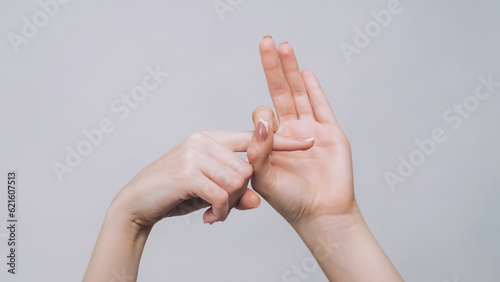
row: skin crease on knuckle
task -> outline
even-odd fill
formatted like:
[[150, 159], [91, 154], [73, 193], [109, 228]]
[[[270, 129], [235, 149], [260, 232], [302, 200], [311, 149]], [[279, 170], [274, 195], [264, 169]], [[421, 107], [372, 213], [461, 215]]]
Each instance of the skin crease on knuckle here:
[[198, 132], [200, 134], [208, 137], [209, 135], [210, 137], [210, 130], [202, 130]]
[[[197, 165], [201, 153], [192, 147], [186, 147], [177, 157], [175, 163], [170, 169], [163, 167], [162, 171], [168, 170], [171, 177], [175, 179], [178, 183], [191, 182], [191, 180], [200, 175], [200, 170]], [[172, 166], [170, 163], [169, 166]]]
[[208, 137], [207, 135], [200, 132], [195, 132], [187, 137], [185, 140], [186, 143], [192, 146], [194, 146], [196, 147], [202, 144]]
[[[257, 159], [259, 154], [258, 153], [258, 149], [253, 146], [250, 146], [247, 150], [247, 157], [249, 161], [249, 162], [253, 162]], [[252, 169], [253, 171], [253, 167], [252, 165]]]
[[232, 190], [236, 191], [242, 188], [245, 183], [245, 179], [240, 175], [235, 173], [234, 175], [230, 176], [230, 178], [229, 182], [231, 186]]
[[194, 164], [199, 163], [199, 162], [201, 158], [201, 152], [199, 152], [197, 148], [192, 146], [187, 146], [182, 153], [180, 163], [183, 166], [191, 166]]
[[235, 160], [230, 162], [229, 167], [233, 169], [235, 171], [239, 173], [243, 176], [243, 178], [247, 179], [251, 177], [253, 173], [253, 167], [248, 161], [244, 160], [238, 156], [235, 156]]
[[244, 164], [242, 166], [242, 175], [244, 179], [248, 179], [252, 176], [253, 172], [253, 166], [246, 162], [244, 162]]
[[236, 172], [236, 173], [244, 175], [245, 173], [245, 168], [244, 170], [243, 165], [239, 160], [233, 159], [231, 159], [225, 163], [225, 165], [228, 169], [229, 170]]

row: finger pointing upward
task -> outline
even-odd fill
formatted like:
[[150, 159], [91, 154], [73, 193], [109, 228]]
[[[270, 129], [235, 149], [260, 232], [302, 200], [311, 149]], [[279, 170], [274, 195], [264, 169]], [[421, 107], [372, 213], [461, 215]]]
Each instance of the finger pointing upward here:
[[314, 120], [314, 116], [307, 92], [306, 86], [300, 71], [292, 46], [287, 43], [288, 42], [284, 42], [279, 45], [277, 50], [278, 54], [281, 64], [283, 70], [291, 92], [293, 97], [294, 102], [297, 114], [299, 119], [307, 119]]
[[280, 62], [274, 41], [270, 36], [265, 36], [260, 43], [259, 47], [261, 56], [262, 63], [271, 96], [279, 121], [281, 122], [285, 120], [297, 120], [297, 115], [292, 95]]

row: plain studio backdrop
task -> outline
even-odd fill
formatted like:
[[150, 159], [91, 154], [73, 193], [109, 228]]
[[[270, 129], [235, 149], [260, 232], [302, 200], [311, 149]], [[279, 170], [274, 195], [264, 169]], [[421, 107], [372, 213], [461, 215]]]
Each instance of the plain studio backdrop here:
[[[316, 73], [353, 148], [356, 197], [371, 230], [406, 281], [500, 281], [499, 133], [500, 101], [500, 2], [491, 0], [469, 1], [394, 0], [360, 1], [255, 1], [246, 0], [142, 1], [1, 1], [0, 6], [0, 128], [1, 132], [0, 155], [0, 226], [7, 226], [7, 170], [18, 170], [17, 238], [16, 275], [7, 273], [7, 239], [11, 236], [6, 227], [0, 228], [0, 281], [81, 281], [110, 200], [137, 172], [193, 132], [204, 129], [225, 130], [252, 130], [251, 113], [256, 106], [271, 103], [258, 51], [258, 42], [269, 33], [278, 42], [287, 41], [294, 47], [301, 68], [310, 68]], [[327, 281], [311, 259], [311, 255], [296, 233], [265, 201], [256, 211], [233, 211], [226, 222], [204, 226], [201, 211], [188, 216], [163, 220], [155, 226], [147, 243], [140, 266], [139, 281]], [[143, 78], [158, 69], [169, 77], [159, 76], [154, 88], [142, 94]], [[92, 132], [103, 124], [108, 133], [91, 143], [83, 132]], [[110, 270], [122, 282], [127, 270]], [[86, 156], [67, 158], [69, 150]], [[136, 102], [124, 103], [133, 91]]]

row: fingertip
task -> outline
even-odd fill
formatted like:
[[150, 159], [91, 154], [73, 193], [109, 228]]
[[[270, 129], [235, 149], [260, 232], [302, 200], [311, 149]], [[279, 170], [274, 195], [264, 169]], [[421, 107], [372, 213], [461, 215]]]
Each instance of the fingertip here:
[[283, 41], [285, 42], [280, 43], [277, 49], [278, 49], [278, 53], [282, 56], [288, 56], [293, 54], [293, 48], [287, 41]]
[[301, 72], [302, 74], [311, 73], [312, 73], [312, 70], [308, 68], [304, 68]]
[[211, 225], [216, 222], [222, 222], [226, 220], [228, 216], [228, 214], [227, 214], [223, 216], [217, 216], [214, 212], [212, 208], [208, 208], [210, 209], [206, 210], [203, 216], [203, 220], [206, 225], [207, 223]]
[[321, 87], [318, 80], [312, 70], [306, 68], [301, 71], [305, 83], [308, 88], [309, 89], [313, 90], [317, 88], [321, 88]]
[[267, 132], [269, 129], [269, 123], [261, 118], [259, 118], [258, 122], [261, 123], [265, 128]]
[[304, 138], [299, 138], [280, 136], [275, 136], [275, 141], [273, 145], [273, 150], [278, 151], [303, 151], [312, 148], [317, 140], [313, 137], [309, 138], [310, 137]]
[[253, 196], [255, 200], [253, 200], [254, 206], [253, 204], [253, 209], [255, 209], [259, 207], [261, 203], [261, 199], [257, 194], [253, 194], [255, 195]]
[[294, 150], [301, 151], [305, 151], [310, 149], [314, 146], [315, 142], [315, 138], [314, 137], [304, 140], [300, 141], [300, 142], [294, 149]]
[[265, 52], [269, 51], [276, 50], [276, 47], [273, 39], [269, 36], [265, 36], [261, 41], [259, 45], [261, 52]]
[[314, 146], [316, 138], [315, 140], [315, 137], [312, 137], [308, 139], [304, 142], [306, 142], [306, 146], [305, 146], [304, 150], [308, 150]]
[[210, 208], [206, 210], [203, 215], [203, 220], [206, 225], [207, 223], [211, 225], [212, 224], [216, 221], [217, 221], [217, 216], [213, 213], [213, 209], [211, 208]]
[[264, 115], [265, 116], [274, 114], [272, 109], [269, 105], [263, 104], [261, 104], [254, 109], [252, 113], [252, 118], [254, 121], [254, 122], [258, 121], [258, 118], [260, 118]]
[[261, 203], [261, 200], [258, 194], [252, 190], [248, 188], [247, 189], [235, 207], [236, 209], [241, 210], [246, 210], [255, 209], [259, 207]]

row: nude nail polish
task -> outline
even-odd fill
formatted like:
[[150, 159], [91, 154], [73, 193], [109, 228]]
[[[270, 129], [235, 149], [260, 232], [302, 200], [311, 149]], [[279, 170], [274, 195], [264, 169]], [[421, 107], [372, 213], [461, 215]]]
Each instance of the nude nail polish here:
[[264, 121], [263, 119], [259, 119], [259, 120], [256, 127], [256, 137], [259, 142], [263, 142], [267, 140], [268, 134], [268, 130], [269, 126], [268, 122]]

